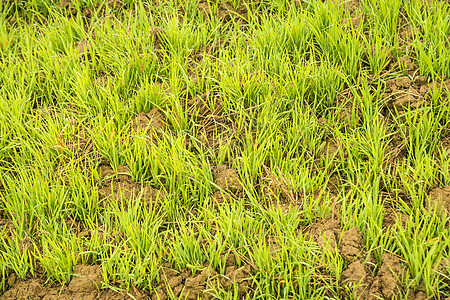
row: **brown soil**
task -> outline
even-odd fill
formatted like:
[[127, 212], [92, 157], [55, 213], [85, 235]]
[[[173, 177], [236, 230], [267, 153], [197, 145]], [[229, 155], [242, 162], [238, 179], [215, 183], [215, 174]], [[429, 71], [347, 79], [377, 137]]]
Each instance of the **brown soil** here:
[[215, 287], [221, 287], [226, 290], [232, 290], [236, 285], [239, 296], [242, 296], [250, 292], [252, 288], [252, 283], [250, 279], [253, 274], [252, 267], [247, 265], [241, 267], [235, 266], [235, 260], [231, 259], [227, 259], [226, 271], [224, 275], [218, 274], [211, 266], [207, 266], [199, 273], [193, 276], [191, 271], [187, 269], [176, 271], [169, 268], [161, 268], [159, 276], [161, 285], [152, 296], [152, 299], [164, 300], [169, 299], [172, 294], [177, 298], [188, 299], [213, 299], [211, 292]]
[[361, 23], [362, 24], [364, 21], [364, 14], [359, 14], [361, 15], [356, 15], [351, 17], [348, 19], [343, 19], [341, 25], [345, 28], [351, 28], [358, 29]]
[[107, 3], [108, 7], [111, 9], [118, 9], [122, 8], [123, 4], [122, 0], [108, 0]]
[[447, 136], [443, 138], [440, 142], [440, 144], [444, 151], [450, 151], [450, 136]]
[[353, 261], [348, 267], [342, 274], [341, 280], [344, 285], [356, 287], [354, 291], [354, 295], [355, 299], [361, 297], [366, 291], [368, 286], [368, 282], [370, 282], [370, 279], [365, 269], [364, 265], [359, 261]]
[[118, 166], [117, 170], [113, 170], [109, 165], [99, 165], [98, 171], [101, 181], [98, 192], [100, 199], [106, 199], [120, 201], [123, 199], [132, 199], [137, 197], [142, 193], [141, 201], [147, 204], [157, 202], [163, 199], [164, 195], [163, 191], [153, 188], [153, 187], [132, 181], [127, 167], [123, 166]]
[[342, 1], [343, 7], [347, 9], [348, 10], [350, 14], [349, 19], [346, 15], [341, 21], [341, 25], [345, 28], [349, 28], [348, 29], [352, 28], [357, 29], [359, 28], [360, 24], [364, 23], [365, 14], [360, 9], [363, 3], [359, 0], [351, 0], [349, 1]]
[[[358, 123], [360, 118], [361, 113], [356, 109], [355, 110], [354, 105], [355, 101], [354, 96], [352, 89], [348, 88], [337, 94], [336, 103], [335, 105], [336, 109], [333, 117], [337, 123], [346, 126], [353, 124]], [[331, 139], [327, 139], [326, 143], [332, 142], [336, 144], [336, 142]]]
[[213, 198], [219, 203], [230, 200], [232, 196], [238, 196], [242, 192], [243, 188], [240, 182], [239, 174], [236, 170], [228, 168], [224, 164], [216, 167], [212, 168], [212, 170], [214, 177], [214, 183], [218, 186], [219, 190], [218, 190], [213, 194]]
[[351, 14], [353, 14], [357, 12], [362, 6], [362, 4], [363, 4], [361, 0], [351, 0], [349, 1], [342, 1], [342, 4], [343, 2], [345, 8], [349, 10]]
[[336, 173], [332, 174], [334, 175], [331, 175], [328, 181], [327, 186], [327, 190], [331, 193], [335, 195], [339, 195], [340, 192], [343, 184], [343, 181], [341, 177]]
[[369, 292], [373, 296], [378, 296], [384, 299], [391, 299], [394, 295], [398, 295], [401, 290], [401, 280], [403, 270], [401, 266], [399, 258], [396, 256], [385, 252], [382, 256], [382, 265], [373, 281], [372, 285]]
[[330, 251], [339, 251], [338, 242], [342, 232], [340, 228], [339, 221], [335, 219], [329, 219], [321, 222], [313, 224], [309, 227], [305, 233], [305, 239], [310, 239], [318, 244], [320, 248], [329, 250]]
[[92, 46], [92, 41], [86, 40], [87, 39], [82, 39], [80, 40], [74, 44], [74, 51], [77, 56], [81, 56], [88, 55], [89, 53], [89, 51]]
[[331, 171], [336, 170], [339, 166], [339, 165], [343, 158], [344, 162], [347, 159], [348, 155], [348, 151], [345, 146], [337, 142], [333, 139], [331, 138], [327, 138], [324, 142], [325, 144], [323, 150], [318, 154], [325, 156], [329, 156], [333, 161], [330, 167], [329, 167]]
[[362, 236], [360, 232], [357, 228], [354, 227], [346, 231], [342, 232], [340, 243], [340, 253], [344, 260], [348, 263], [362, 258], [362, 251], [364, 247]]
[[287, 214], [290, 206], [295, 206], [299, 205], [302, 199], [299, 194], [295, 192], [289, 183], [286, 179], [282, 174], [277, 175], [264, 166], [265, 171], [266, 175], [261, 181], [261, 191], [262, 195], [275, 205], [279, 205], [282, 210], [284, 214]]
[[105, 87], [112, 81], [113, 77], [111, 76], [102, 76], [95, 79], [95, 84], [100, 87]]
[[238, 21], [242, 20], [246, 22], [248, 15], [247, 17], [248, 12], [244, 4], [242, 3], [235, 9], [230, 4], [225, 1], [220, 3], [216, 13], [212, 9], [211, 4], [208, 4], [208, 1], [202, 0], [198, 3], [198, 8], [202, 15], [207, 20], [212, 13], [216, 14], [218, 18], [223, 22], [227, 22], [238, 17]]
[[[233, 148], [237, 142], [233, 132], [231, 123], [229, 123], [223, 115], [223, 109], [221, 105], [220, 100], [213, 92], [207, 90], [204, 94], [198, 95], [188, 100], [184, 109], [188, 112], [189, 118], [199, 125], [199, 130], [195, 138], [201, 143], [212, 150], [217, 156], [219, 152], [219, 149], [228, 145], [229, 147]], [[214, 101], [214, 106], [213, 110], [207, 105], [209, 101]]]
[[388, 70], [401, 72], [406, 73], [409, 75], [407, 76], [413, 77], [417, 75], [418, 71], [418, 67], [412, 59], [412, 58], [406, 55], [399, 57], [395, 60], [391, 60], [388, 66]]
[[93, 266], [77, 265], [74, 271], [75, 275], [72, 279], [69, 285], [69, 290], [79, 293], [83, 292], [87, 292], [100, 289], [102, 285], [103, 278], [102, 277], [102, 269], [98, 266]]
[[396, 211], [391, 208], [385, 208], [385, 210], [383, 220], [383, 227], [393, 227], [397, 225], [399, 225], [403, 227], [407, 224], [409, 217], [408, 215], [401, 213]]
[[74, 6], [72, 4], [72, 0], [61, 0], [59, 6], [67, 12], [73, 15], [74, 14], [76, 14], [76, 10]]
[[[430, 91], [432, 88], [432, 84], [428, 83], [428, 79], [424, 76], [418, 76], [411, 80], [412, 76], [406, 76], [395, 79], [390, 79], [386, 81], [385, 98], [387, 99], [386, 104], [385, 117], [387, 122], [392, 122], [400, 114], [401, 114], [410, 108], [415, 109], [428, 105], [430, 98]], [[398, 163], [408, 156], [408, 151], [405, 140], [399, 132], [394, 132], [390, 139], [384, 164], [389, 168], [391, 168], [391, 172], [395, 174], [395, 169]], [[411, 64], [410, 60], [406, 59], [406, 65], [410, 66], [407, 68], [414, 68]]]
[[336, 234], [334, 230], [325, 230], [322, 234], [322, 235], [317, 238], [317, 242], [319, 246], [320, 247], [325, 250], [332, 251], [338, 251], [338, 247], [337, 243]]
[[220, 189], [227, 190], [233, 193], [237, 192], [242, 191], [243, 188], [240, 182], [239, 176], [237, 171], [233, 169], [228, 168], [224, 165], [220, 165], [213, 169], [213, 171], [215, 179], [215, 183]]
[[391, 168], [391, 172], [395, 175], [395, 170], [398, 163], [408, 156], [408, 150], [407, 152], [406, 142], [403, 137], [399, 132], [395, 132], [392, 136], [389, 142], [388, 150], [383, 162], [386, 167]]
[[346, 157], [347, 151], [342, 145], [338, 145], [332, 138], [328, 138], [325, 142], [324, 154], [328, 154], [327, 153], [332, 157], [337, 157], [339, 156], [339, 152], [341, 149]]
[[389, 102], [393, 108], [400, 112], [403, 111], [409, 107], [414, 108], [418, 108], [421, 106], [426, 105], [429, 94], [429, 87], [428, 82], [426, 77], [420, 76], [413, 81], [408, 77], [402, 77], [394, 80], [394, 79], [387, 80], [386, 84], [386, 88], [387, 96], [390, 100]]
[[[363, 257], [360, 256], [363, 249], [361, 233], [355, 228], [349, 230], [344, 232], [343, 231], [340, 248], [340, 253], [347, 263], [350, 263], [347, 268], [342, 274], [342, 284], [354, 287], [354, 297], [362, 299], [390, 299], [401, 292], [401, 286], [403, 271], [399, 258], [392, 254], [384, 253], [382, 257], [382, 264], [375, 277], [371, 277], [372, 271], [368, 269], [368, 265], [363, 263]], [[374, 258], [372, 256], [368, 259], [373, 262]]]
[[428, 197], [428, 201], [425, 204], [425, 208], [432, 211], [436, 208], [439, 213], [441, 213], [450, 214], [450, 186], [446, 186], [444, 187], [438, 187], [431, 190]]
[[19, 245], [19, 250], [21, 253], [26, 252], [29, 254], [29, 255], [33, 260], [34, 261], [41, 250], [35, 240], [27, 236], [24, 236], [20, 241], [18, 247]]
[[15, 228], [13, 223], [11, 220], [4, 218], [0, 218], [0, 233], [1, 231], [2, 235], [4, 238], [8, 238], [12, 236], [15, 232]]
[[415, 38], [420, 29], [421, 28], [416, 28], [409, 26], [404, 26], [403, 28], [399, 30], [399, 35], [401, 39], [403, 44], [410, 42]]
[[[341, 282], [345, 285], [353, 288], [353, 297], [360, 299], [377, 299], [376, 297], [379, 289], [378, 286], [372, 288], [374, 280], [371, 275], [373, 272], [371, 265], [374, 265], [375, 260], [373, 254], [371, 253], [367, 256], [364, 249], [364, 245], [361, 233], [357, 228], [352, 228], [343, 232], [342, 231], [339, 247], [339, 252], [345, 261], [345, 262], [349, 264], [346, 270], [342, 274]], [[386, 260], [386, 267], [390, 264], [388, 260]], [[371, 264], [364, 263], [366, 261], [371, 262]], [[386, 273], [383, 268], [383, 272], [379, 275]], [[384, 276], [382, 280], [386, 280]], [[380, 281], [384, 284], [385, 281]]]
[[127, 299], [148, 299], [144, 293], [138, 291], [128, 292], [135, 298], [129, 297], [126, 292], [119, 293], [109, 290], [100, 290], [102, 286], [102, 269], [98, 266], [94, 266], [78, 265], [75, 269], [73, 278], [67, 287], [57, 287], [45, 286], [42, 280], [36, 278], [23, 280], [12, 274], [8, 279], [8, 284], [12, 287], [1, 296], [0, 300], [16, 300], [20, 299], [33, 300], [43, 299], [48, 300], [59, 299], [64, 300], [81, 299], [85, 300], [110, 299], [124, 300]]
[[[433, 298], [427, 296], [426, 292], [422, 291], [413, 291], [411, 289], [408, 295], [407, 300], [429, 300]], [[446, 300], [447, 300], [447, 298], [443, 299]]]
[[220, 103], [215, 103], [213, 112], [207, 105], [212, 99], [215, 95], [209, 90], [205, 93], [200, 95], [196, 95], [187, 101], [185, 109], [188, 113], [190, 118], [194, 120], [195, 122], [200, 124], [204, 127], [210, 128], [214, 124], [216, 119], [221, 119], [222, 115], [222, 108]]
[[157, 109], [155, 108], [146, 113], [142, 112], [135, 118], [133, 122], [132, 127], [135, 131], [140, 130], [146, 130], [150, 135], [154, 129], [157, 133], [161, 133], [166, 130], [167, 126], [164, 115]]
[[450, 284], [450, 258], [443, 258], [437, 263], [433, 266], [433, 270], [437, 275], [439, 277], [443, 280], [444, 283], [449, 284]]
[[160, 27], [154, 27], [150, 30], [149, 34], [152, 41], [155, 49], [158, 50], [157, 53], [156, 53], [159, 58], [161, 58], [160, 55], [159, 50], [161, 50], [162, 44], [162, 37], [164, 34], [164, 29]]

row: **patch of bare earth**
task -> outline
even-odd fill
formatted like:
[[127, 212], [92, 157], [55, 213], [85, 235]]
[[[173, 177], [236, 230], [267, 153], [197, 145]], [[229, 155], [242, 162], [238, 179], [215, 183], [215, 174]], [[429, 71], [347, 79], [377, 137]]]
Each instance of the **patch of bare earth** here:
[[422, 76], [415, 79], [416, 80], [412, 80], [408, 77], [402, 77], [394, 80], [394, 79], [387, 80], [386, 85], [386, 94], [392, 107], [401, 112], [410, 107], [413, 108], [418, 108], [423, 105], [426, 105], [426, 101], [428, 97], [429, 93], [429, 87], [428, 82], [426, 77]]
[[364, 13], [361, 12], [362, 2], [363, 1], [357, 0], [351, 0], [349, 1], [342, 1], [342, 4], [345, 9], [349, 12], [350, 16], [349, 18], [346, 18], [341, 21], [342, 26], [345, 28], [351, 28], [358, 29], [360, 25], [360, 24], [364, 22]]
[[398, 257], [392, 254], [384, 253], [382, 256], [382, 264], [373, 280], [372, 284], [369, 291], [369, 299], [392, 299], [396, 295], [398, 295], [401, 291], [401, 283], [403, 274], [403, 270]]
[[[353, 296], [360, 299], [390, 299], [401, 292], [401, 287], [400, 283], [402, 282], [403, 270], [398, 257], [392, 254], [386, 253], [383, 254], [381, 267], [377, 270], [374, 277], [371, 276], [374, 272], [373, 267], [375, 259], [371, 252], [368, 256], [365, 251], [362, 236], [359, 230], [354, 227], [349, 230], [342, 232], [339, 247], [340, 254], [348, 265], [347, 269], [342, 274], [342, 283], [353, 288]], [[367, 262], [371, 262], [369, 265]]]
[[422, 291], [418, 291], [416, 292], [411, 289], [410, 288], [407, 298], [407, 300], [428, 300], [431, 298], [427, 297], [427, 296], [426, 292]]
[[252, 292], [252, 282], [251, 278], [253, 274], [253, 268], [249, 265], [238, 267], [233, 254], [227, 257], [225, 273], [222, 275], [215, 271], [211, 266], [205, 265], [203, 270], [192, 276], [192, 271], [186, 269], [178, 271], [172, 269], [167, 266], [163, 266], [159, 273], [159, 286], [153, 294], [151, 298], [155, 300], [162, 300], [171, 299], [170, 295], [180, 298], [189, 300], [204, 299], [216, 299], [211, 292], [219, 287], [228, 291], [236, 289], [239, 296], [243, 297], [247, 294]]
[[384, 158], [383, 164], [390, 170], [392, 174], [395, 174], [397, 166], [401, 162], [408, 156], [407, 145], [401, 133], [397, 131], [392, 136], [388, 144], [387, 153]]
[[102, 271], [100, 267], [95, 265], [91, 266], [83, 265], [77, 265], [74, 271], [74, 274], [71, 281], [67, 287], [57, 286], [48, 286], [44, 285], [43, 280], [34, 278], [23, 280], [12, 274], [8, 279], [8, 284], [12, 287], [0, 297], [0, 300], [17, 300], [21, 299], [25, 300], [58, 300], [66, 300], [81, 299], [86, 300], [115, 299], [119, 300], [134, 299], [149, 299], [145, 294], [135, 289], [127, 293], [125, 292], [115, 292], [111, 290], [102, 290]]
[[434, 211], [436, 209], [438, 213], [447, 215], [450, 214], [450, 186], [445, 186], [443, 187], [437, 187], [430, 191], [429, 196], [428, 194], [428, 199], [425, 204], [425, 208], [428, 210]]
[[2, 233], [2, 237], [4, 238], [8, 238], [15, 234], [15, 227], [12, 221], [6, 218], [0, 217], [0, 232]]
[[341, 232], [342, 234], [339, 224], [339, 220], [335, 219], [329, 219], [323, 221], [319, 223], [315, 223], [310, 226], [306, 229], [305, 235], [306, 239], [309, 239], [317, 243], [322, 250], [335, 251], [339, 251], [338, 243]]
[[[364, 246], [362, 235], [358, 229], [352, 228], [346, 231], [341, 231], [338, 220], [329, 219], [320, 223], [313, 224], [310, 229], [307, 235], [314, 241], [318, 243], [319, 247], [324, 251], [333, 251], [339, 253], [347, 265], [341, 276], [341, 284], [348, 287], [352, 288], [355, 299], [390, 299], [401, 291], [401, 282], [403, 274], [403, 270], [400, 263], [400, 259], [395, 255], [387, 253], [383, 254], [381, 267], [376, 272], [374, 277], [371, 276], [374, 272], [372, 265], [375, 260], [372, 254], [367, 255]], [[367, 261], [373, 263], [368, 265]], [[350, 295], [345, 296], [350, 298]]]
[[283, 215], [287, 215], [292, 208], [298, 206], [302, 203], [303, 199], [292, 187], [286, 178], [280, 173], [276, 174], [264, 166], [264, 168], [266, 175], [261, 181], [261, 193], [263, 197], [267, 200], [269, 205], [273, 205], [280, 209]]
[[440, 144], [442, 148], [445, 152], [450, 152], [450, 135], [445, 137], [440, 141]]
[[409, 216], [403, 213], [393, 210], [395, 209], [389, 208], [385, 208], [383, 220], [383, 227], [387, 228], [388, 227], [402, 226], [403, 227], [407, 224], [409, 217]]
[[234, 169], [229, 168], [224, 165], [220, 165], [212, 168], [212, 170], [214, 177], [214, 182], [218, 188], [212, 196], [217, 203], [220, 203], [226, 201], [230, 201], [232, 198], [237, 197], [241, 194], [243, 189], [239, 176], [238, 172]]
[[[214, 6], [210, 2], [205, 0], [201, 0], [198, 5], [198, 8], [204, 19], [209, 19], [210, 15], [215, 15], [219, 20], [226, 23], [232, 20], [243, 22], [247, 22], [248, 12], [246, 6], [242, 2], [236, 9], [226, 1], [221, 2], [215, 10]], [[255, 0], [251, 3], [256, 6]]]
[[363, 297], [366, 293], [369, 283], [371, 279], [364, 265], [359, 260], [353, 262], [349, 264], [346, 270], [342, 273], [341, 282], [345, 285], [351, 287], [353, 290], [353, 297], [356, 299]]
[[[411, 76], [407, 76], [394, 79], [387, 80], [386, 85], [385, 97], [388, 99], [388, 105], [400, 112], [404, 111], [410, 107], [414, 109], [422, 106], [427, 105], [432, 93], [442, 93], [446, 97], [450, 88], [450, 80], [442, 81], [441, 79], [434, 82], [428, 82], [428, 79], [424, 76], [418, 76], [411, 80]], [[410, 63], [406, 63], [407, 66]]]
[[[223, 115], [223, 109], [217, 95], [208, 90], [203, 94], [193, 97], [187, 101], [185, 108], [191, 120], [197, 124], [199, 129], [196, 136], [196, 140], [207, 148], [211, 149], [214, 154], [218, 155], [221, 148], [228, 147], [231, 149], [235, 146], [236, 142], [232, 126]], [[213, 107], [209, 106], [213, 103]]]
[[154, 188], [144, 184], [132, 181], [127, 167], [119, 165], [117, 169], [113, 170], [109, 165], [100, 165], [98, 168], [98, 173], [100, 177], [100, 185], [98, 191], [100, 199], [120, 201], [124, 199], [136, 199], [139, 195], [141, 200], [142, 201], [147, 204], [157, 202], [163, 199], [164, 195], [163, 191]]
[[390, 299], [394, 294], [398, 294], [399, 289], [400, 277], [402, 271], [399, 260], [396, 256], [388, 254], [383, 255], [381, 268], [373, 276], [375, 259], [372, 253], [368, 254], [365, 250], [361, 232], [356, 227], [342, 232], [339, 225], [339, 221], [334, 219], [329, 219], [320, 223], [312, 224], [305, 236], [316, 242], [322, 250], [337, 253], [342, 257], [347, 265], [341, 276], [341, 285], [349, 287], [352, 291], [353, 295], [346, 294], [345, 297], [353, 297], [356, 299], [378, 299], [377, 297], [384, 299]]
[[327, 138], [325, 141], [325, 146], [323, 150], [323, 154], [329, 156], [334, 159], [335, 158], [339, 159], [341, 152], [344, 159], [347, 157], [348, 153], [347, 149], [342, 145], [338, 143], [334, 140], [331, 138]]
[[414, 39], [420, 32], [420, 28], [412, 27], [408, 25], [404, 25], [398, 30], [401, 43], [401, 44], [405, 44], [409, 43], [414, 40]]
[[136, 116], [133, 122], [132, 127], [134, 131], [142, 130], [146, 132], [150, 137], [153, 133], [162, 134], [167, 128], [167, 124], [165, 118], [161, 112], [158, 109], [154, 108], [147, 113], [143, 112]]
[[108, 75], [104, 75], [106, 76], [101, 76], [96, 78], [95, 81], [94, 80], [96, 86], [103, 87], [103, 88], [107, 86], [113, 81], [113, 77]]
[[360, 232], [357, 228], [354, 227], [350, 229], [342, 232], [340, 239], [340, 253], [344, 260], [348, 263], [358, 260], [363, 259], [364, 251], [364, 246], [362, 236]]
[[366, 298], [370, 298], [370, 286], [372, 285], [373, 279], [371, 275], [372, 271], [370, 265], [365, 262], [368, 261], [373, 263], [375, 260], [371, 252], [368, 257], [364, 249], [364, 245], [362, 236], [359, 230], [355, 228], [352, 228], [342, 233], [340, 243], [340, 254], [348, 265], [347, 269], [342, 274], [341, 280], [343, 284], [353, 288], [353, 297], [362, 299]]
[[[409, 109], [417, 109], [428, 105], [431, 96], [430, 92], [433, 88], [433, 84], [429, 83], [425, 76], [421, 76], [411, 79], [409, 75], [395, 79], [390, 79], [386, 81], [385, 97], [386, 101], [386, 113], [385, 117], [388, 122], [392, 122], [400, 115]], [[403, 136], [398, 131], [393, 133], [389, 142], [384, 164], [394, 173], [398, 163], [402, 161], [408, 154], [406, 143]], [[403, 122], [401, 118], [399, 122]]]
[[348, 1], [342, 1], [343, 4], [345, 8], [349, 10], [351, 14], [355, 14], [362, 6], [363, 5], [363, 1], [359, 0], [350, 0]]

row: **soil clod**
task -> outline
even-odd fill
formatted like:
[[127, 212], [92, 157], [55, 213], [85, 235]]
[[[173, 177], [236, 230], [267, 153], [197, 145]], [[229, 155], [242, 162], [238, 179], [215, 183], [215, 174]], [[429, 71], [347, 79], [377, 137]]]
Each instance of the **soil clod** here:
[[376, 276], [370, 289], [370, 293], [372, 296], [381, 295], [383, 299], [391, 299], [394, 295], [398, 295], [401, 290], [401, 284], [402, 268], [398, 257], [392, 254], [384, 253], [382, 256], [382, 264]]
[[347, 263], [350, 263], [361, 257], [361, 252], [363, 248], [363, 243], [362, 236], [360, 232], [357, 228], [354, 227], [346, 231], [342, 232], [340, 243], [340, 253], [341, 255]]
[[102, 286], [102, 280], [103, 282], [102, 273], [102, 268], [96, 265], [91, 266], [81, 265], [77, 265], [74, 272], [75, 273], [69, 285], [69, 290], [75, 293], [88, 292], [99, 290]]
[[403, 227], [407, 224], [408, 220], [408, 215], [398, 212], [390, 208], [386, 208], [385, 211], [383, 219], [383, 226], [386, 227], [402, 226]]
[[213, 167], [214, 181], [220, 190], [216, 191], [213, 196], [218, 202], [222, 202], [231, 198], [229, 194], [236, 195], [241, 192], [242, 192], [243, 188], [240, 182], [239, 175], [237, 171], [233, 169], [228, 168], [224, 165], [221, 165], [214, 168]]
[[251, 266], [247, 265], [239, 268], [235, 265], [231, 265], [226, 268], [225, 275], [220, 275], [210, 266], [205, 267], [201, 272], [194, 276], [189, 270], [183, 270], [178, 272], [169, 268], [163, 268], [160, 272], [160, 282], [161, 286], [152, 294], [152, 299], [157, 299], [164, 300], [169, 299], [170, 294], [187, 299], [193, 300], [198, 299], [213, 299], [211, 292], [211, 288], [220, 286], [226, 290], [229, 290], [236, 286], [239, 294], [244, 295], [251, 291], [252, 285], [249, 279], [253, 275]]
[[359, 261], [353, 261], [348, 267], [342, 274], [342, 283], [345, 285], [350, 286], [354, 288], [354, 295], [355, 299], [362, 297], [365, 293], [367, 289], [368, 284], [367, 283], [370, 279], [365, 269], [364, 265]]
[[98, 290], [101, 286], [101, 268], [97, 266], [78, 266], [75, 273], [83, 274], [83, 277], [73, 278], [68, 288], [45, 286], [42, 280], [34, 278], [26, 280], [20, 279], [11, 280], [9, 283], [13, 286], [0, 297], [0, 300], [71, 300], [75, 299], [92, 300], [108, 299], [127, 300], [133, 299], [138, 300], [148, 299], [144, 293], [136, 290], [128, 293], [122, 292], [117, 292], [110, 290]]
[[449, 214], [450, 212], [450, 186], [447, 186], [443, 187], [438, 187], [432, 190], [429, 194], [428, 200], [425, 205], [426, 209], [433, 211], [434, 211], [435, 208], [440, 213], [444, 213]]
[[150, 134], [152, 130], [154, 130], [159, 133], [161, 133], [165, 130], [167, 125], [166, 124], [164, 116], [155, 108], [146, 113], [142, 112], [135, 119], [132, 126], [134, 130], [147, 130]]
[[146, 204], [148, 204], [164, 199], [164, 192], [144, 184], [132, 181], [127, 167], [119, 165], [117, 170], [113, 170], [109, 165], [101, 165], [98, 169], [98, 171], [101, 181], [98, 192], [100, 199], [106, 199], [120, 201], [124, 199], [134, 199], [141, 196], [140, 200]]

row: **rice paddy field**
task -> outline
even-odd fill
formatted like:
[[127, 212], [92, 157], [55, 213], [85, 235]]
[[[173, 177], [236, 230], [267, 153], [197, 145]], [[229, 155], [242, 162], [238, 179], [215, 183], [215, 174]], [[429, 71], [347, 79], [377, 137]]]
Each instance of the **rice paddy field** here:
[[141, 0], [2, 0], [0, 13], [0, 299], [411, 299], [450, 299], [450, 2], [433, 0], [289, 0]]

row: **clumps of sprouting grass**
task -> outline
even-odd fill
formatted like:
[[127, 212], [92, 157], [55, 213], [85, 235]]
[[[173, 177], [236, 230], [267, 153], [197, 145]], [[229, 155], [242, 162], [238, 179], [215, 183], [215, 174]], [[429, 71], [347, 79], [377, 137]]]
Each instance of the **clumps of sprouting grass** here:
[[[90, 265], [101, 275], [103, 289], [140, 290], [148, 294], [170, 297], [263, 298], [338, 298], [362, 295], [404, 299], [409, 296], [448, 297], [448, 188], [450, 181], [448, 136], [449, 108], [448, 2], [388, 1], [282, 3], [276, 0], [258, 4], [245, 1], [187, 1], [152, 4], [142, 1], [125, 1], [120, 7], [98, 2], [73, 2], [64, 10], [53, 2], [6, 4], [0, 19], [0, 273], [0, 292], [11, 289], [13, 274], [26, 281], [32, 276], [55, 284], [70, 285], [81, 266]], [[330, 221], [335, 222], [310, 240], [306, 232]], [[232, 254], [236, 262], [227, 262]]]

